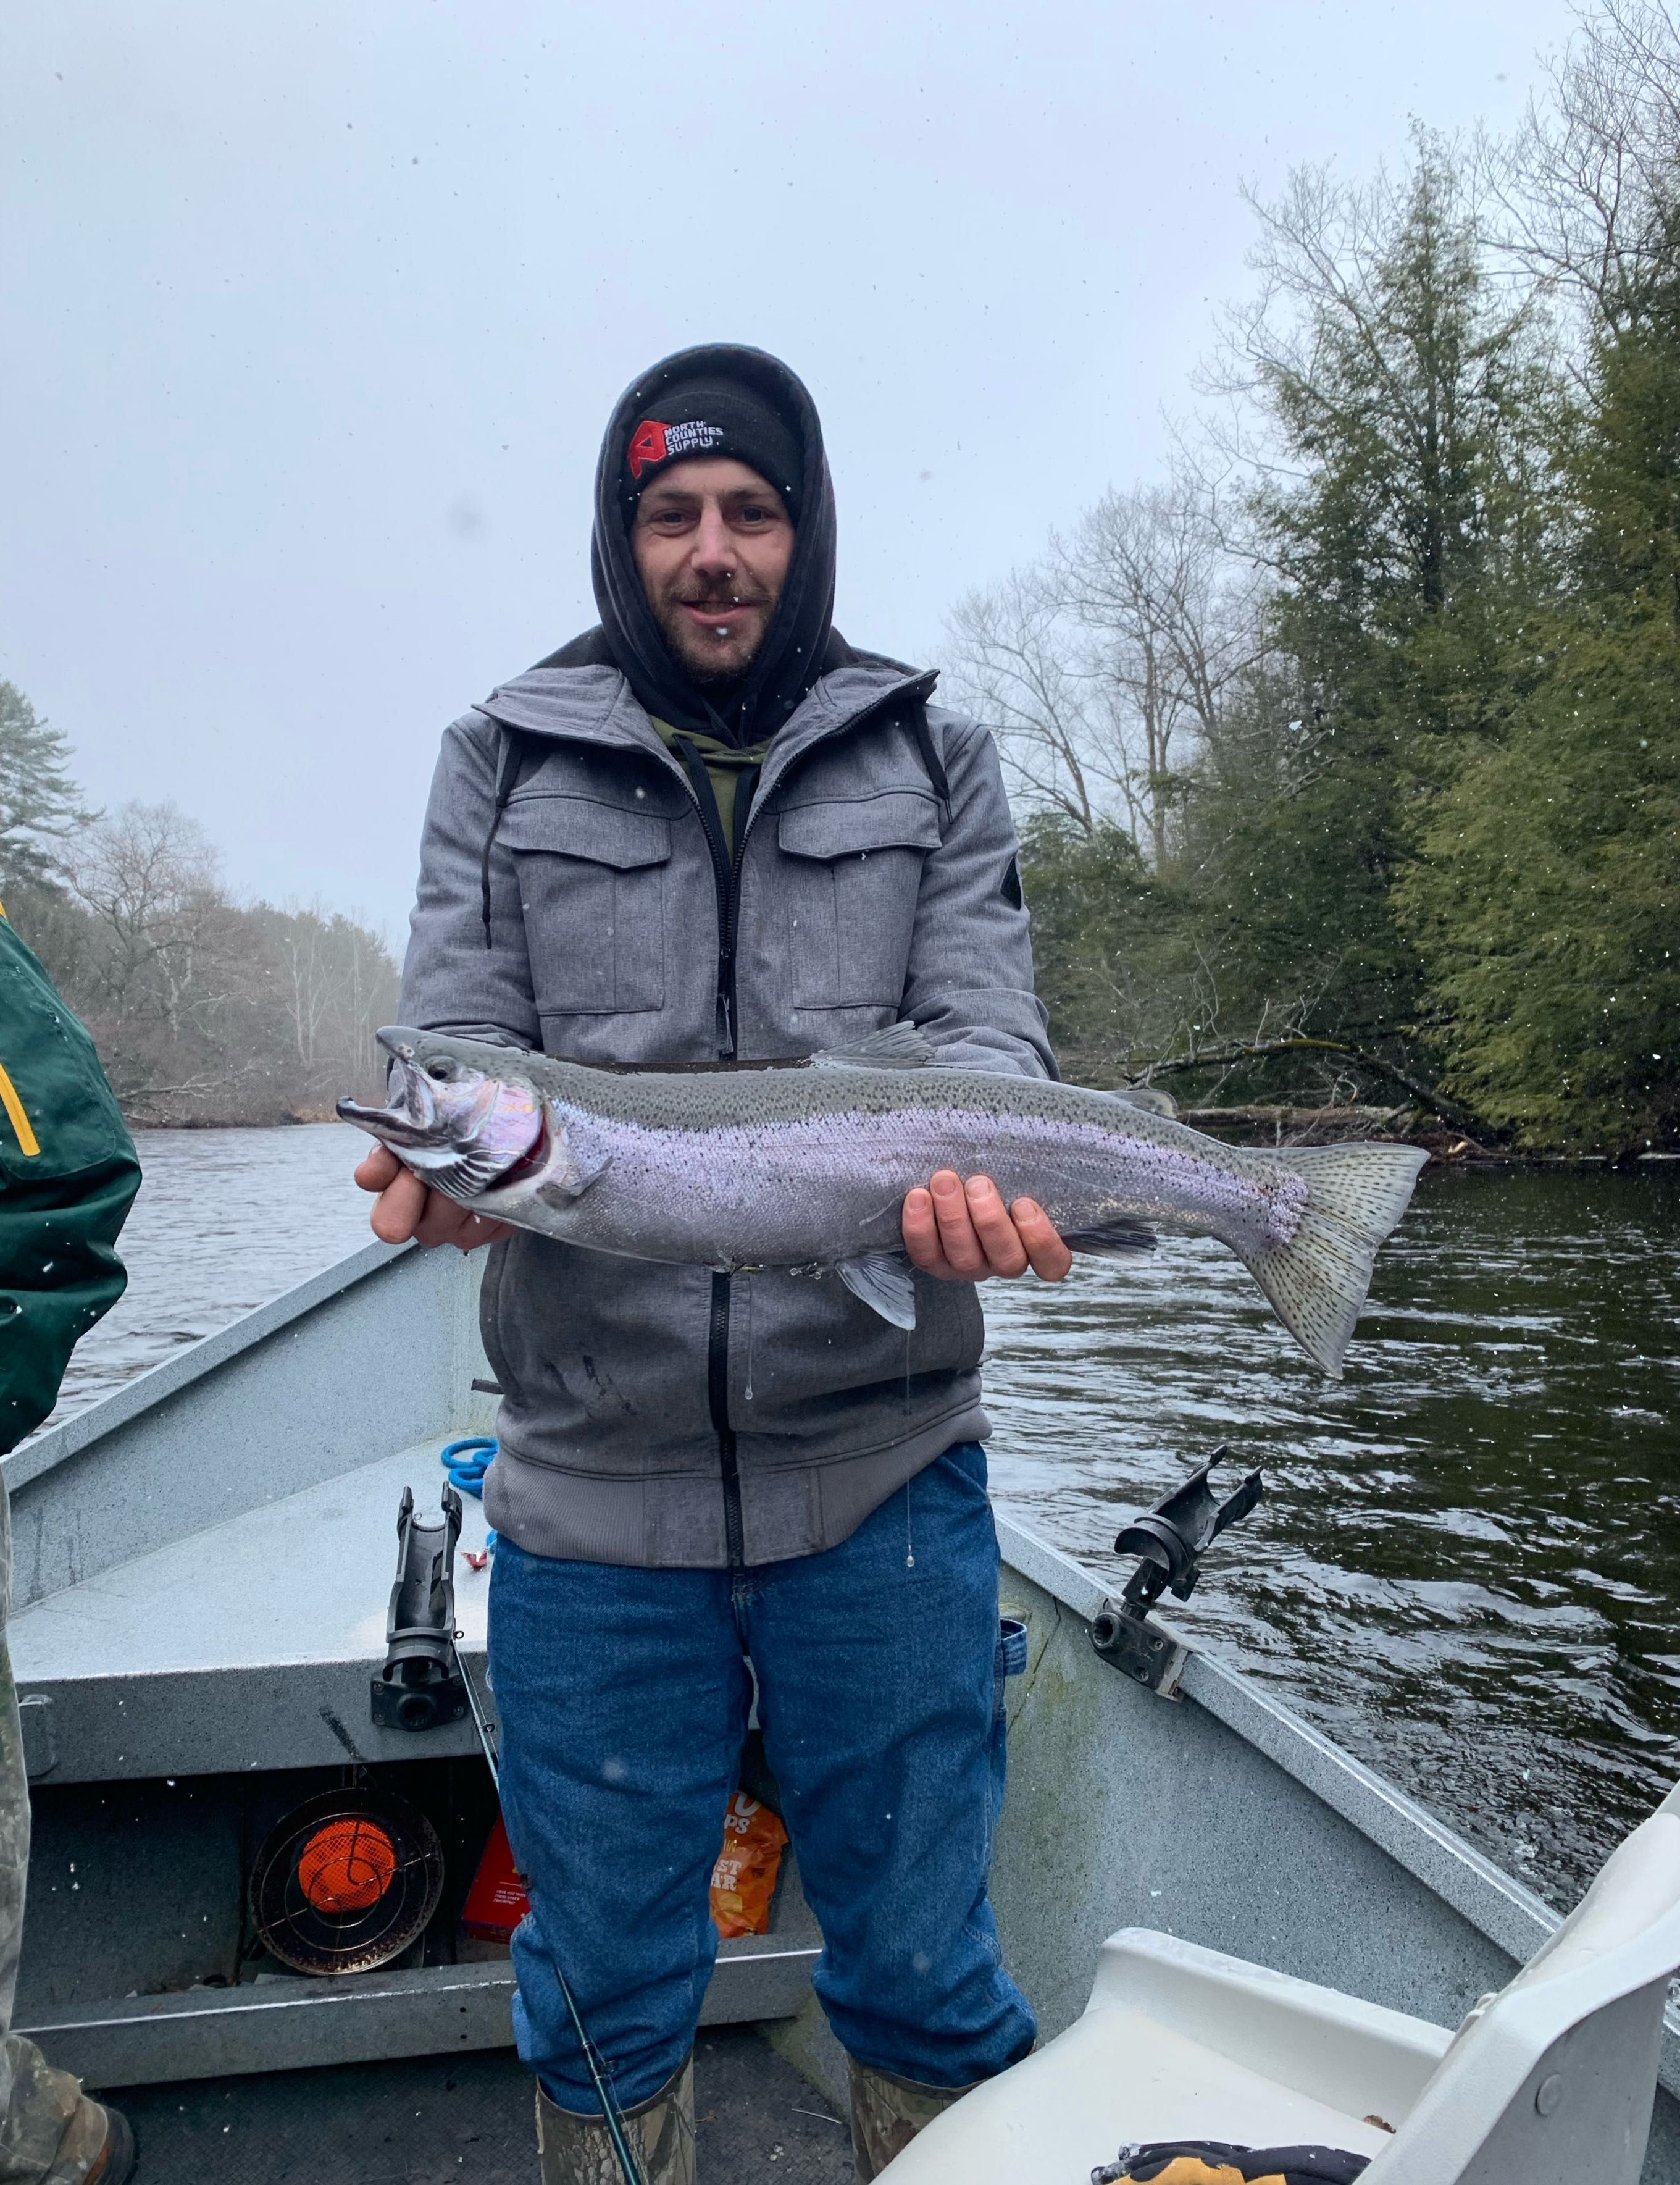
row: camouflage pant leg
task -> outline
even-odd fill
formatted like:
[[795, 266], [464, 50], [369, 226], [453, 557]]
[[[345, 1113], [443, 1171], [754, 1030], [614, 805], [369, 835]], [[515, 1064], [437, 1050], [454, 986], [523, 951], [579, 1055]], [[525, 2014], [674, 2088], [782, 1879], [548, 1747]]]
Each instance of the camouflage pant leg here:
[[16, 1694], [3, 1629], [0, 1631], [0, 2185], [81, 2185], [103, 2144], [104, 2115], [82, 2097], [79, 2080], [49, 2065], [34, 2043], [9, 2031], [22, 1934], [30, 1838], [30, 1809]]

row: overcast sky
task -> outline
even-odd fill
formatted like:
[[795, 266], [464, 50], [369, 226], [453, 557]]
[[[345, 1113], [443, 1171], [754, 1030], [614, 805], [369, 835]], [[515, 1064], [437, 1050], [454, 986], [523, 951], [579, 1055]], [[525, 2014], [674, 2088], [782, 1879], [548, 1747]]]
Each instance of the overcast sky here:
[[622, 386], [655, 357], [698, 339], [749, 340], [781, 353], [811, 386], [825, 421], [840, 511], [840, 626], [876, 650], [926, 657], [954, 597], [1023, 559], [1106, 486], [1151, 474], [1220, 301], [1242, 291], [1251, 226], [1238, 185], [1272, 191], [1292, 164], [1331, 159], [1350, 176], [1403, 154], [1409, 116], [1447, 128], [1511, 123], [1571, 19], [1559, 0], [1281, 0], [1198, 7], [1125, 0], [740, 0], [732, 7], [521, 4], [521, 0], [55, 0], [0, 17], [0, 670], [69, 735], [92, 799], [173, 798], [210, 830], [238, 893], [361, 908], [395, 934], [406, 920], [422, 803], [441, 727], [466, 705], [594, 619], [587, 567], [589, 481], [604, 418]]

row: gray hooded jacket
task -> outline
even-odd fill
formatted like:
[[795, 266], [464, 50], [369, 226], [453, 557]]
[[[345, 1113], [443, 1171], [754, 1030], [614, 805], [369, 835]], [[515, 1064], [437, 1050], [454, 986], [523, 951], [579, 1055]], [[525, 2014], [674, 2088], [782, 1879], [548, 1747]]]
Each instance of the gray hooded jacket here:
[[[738, 845], [733, 882], [716, 861], [694, 788], [616, 668], [545, 666], [502, 686], [446, 731], [427, 813], [401, 1006], [405, 1022], [595, 1063], [711, 1061], [718, 1056], [720, 994], [742, 1059], [811, 1053], [906, 1017], [923, 1027], [947, 1065], [1041, 1075], [1054, 1071], [1033, 980], [1012, 824], [991, 737], [975, 724], [924, 706], [934, 678], [857, 655], [820, 678], [773, 740]], [[882, 1321], [833, 1277], [738, 1277], [609, 1257], [522, 1232], [492, 1249], [482, 1293], [483, 1339], [501, 1385], [500, 1450], [486, 1482], [490, 1522], [532, 1553], [626, 1564], [717, 1568], [800, 1556], [834, 1545], [952, 1442], [985, 1434], [978, 1373], [984, 1327], [974, 1286], [917, 1277], [918, 1324], [909, 1338]], [[492, 830], [486, 925], [480, 863]]]

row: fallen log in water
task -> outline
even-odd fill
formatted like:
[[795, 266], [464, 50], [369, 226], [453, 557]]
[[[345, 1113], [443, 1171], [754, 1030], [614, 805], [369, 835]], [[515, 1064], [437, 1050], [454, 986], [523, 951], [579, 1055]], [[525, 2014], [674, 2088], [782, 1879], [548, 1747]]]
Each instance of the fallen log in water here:
[[1269, 1104], [1186, 1108], [1178, 1111], [1178, 1120], [1196, 1129], [1232, 1143], [1248, 1144], [1309, 1145], [1370, 1138], [1422, 1143], [1441, 1136], [1439, 1122], [1406, 1103], [1397, 1106], [1344, 1105], [1311, 1107]]

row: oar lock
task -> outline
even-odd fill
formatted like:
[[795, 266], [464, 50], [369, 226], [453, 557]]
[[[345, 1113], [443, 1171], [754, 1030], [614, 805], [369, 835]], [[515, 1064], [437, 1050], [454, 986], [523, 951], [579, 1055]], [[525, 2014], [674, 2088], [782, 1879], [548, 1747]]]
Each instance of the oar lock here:
[[1115, 1539], [1115, 1552], [1141, 1556], [1119, 1600], [1106, 1599], [1091, 1626], [1094, 1650], [1128, 1676], [1164, 1697], [1175, 1699], [1190, 1649], [1170, 1633], [1149, 1621], [1150, 1612], [1164, 1590], [1187, 1601], [1200, 1577], [1200, 1558], [1219, 1533], [1247, 1516], [1264, 1495], [1260, 1470], [1249, 1472], [1232, 1494], [1221, 1503], [1209, 1484], [1210, 1473], [1230, 1453], [1223, 1444], [1180, 1485], [1149, 1512], [1127, 1523]]

